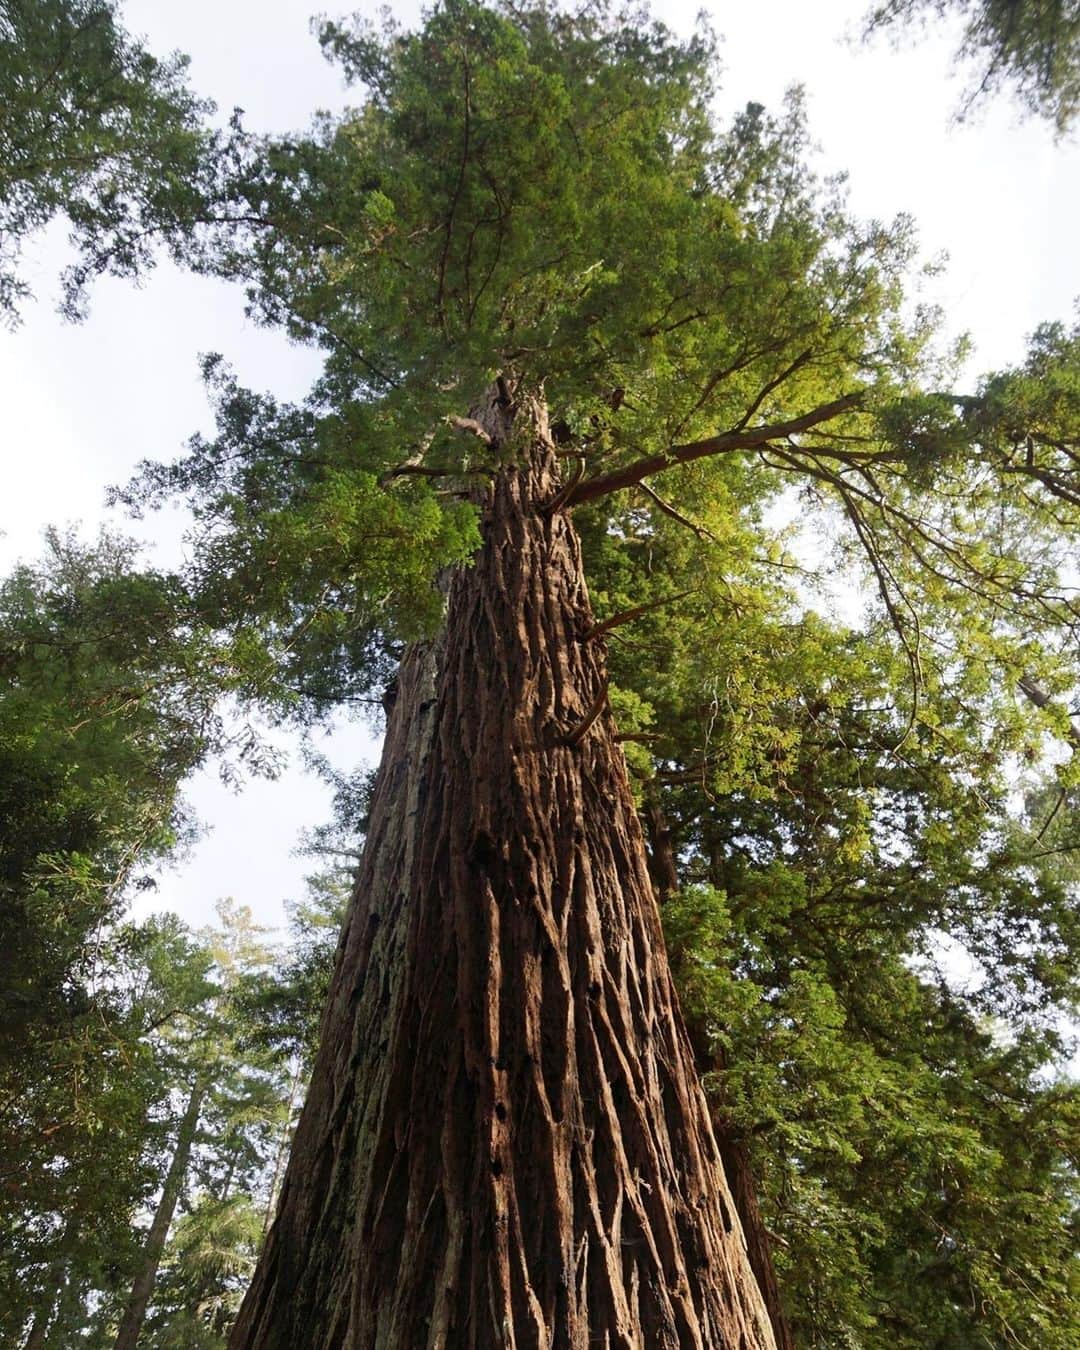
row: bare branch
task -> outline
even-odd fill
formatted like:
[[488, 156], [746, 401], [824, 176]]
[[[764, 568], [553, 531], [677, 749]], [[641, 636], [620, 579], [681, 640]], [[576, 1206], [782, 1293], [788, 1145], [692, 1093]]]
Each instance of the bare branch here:
[[574, 494], [584, 475], [586, 467], [585, 457], [579, 457], [573, 473], [550, 501], [543, 505], [540, 509], [542, 515], [548, 516], [565, 507], [572, 501]]
[[431, 478], [449, 478], [481, 475], [493, 478], [494, 474], [492, 469], [485, 467], [439, 469], [411, 462], [405, 462], [382, 474], [378, 481], [380, 486], [385, 486], [398, 477], [417, 476]]
[[569, 747], [574, 747], [581, 743], [588, 731], [600, 715], [606, 705], [608, 697], [608, 685], [605, 681], [583, 719], [569, 732], [560, 739], [562, 744]]
[[[908, 598], [880, 553], [872, 528], [842, 485], [839, 489], [843, 505], [874, 573], [880, 595], [894, 630], [908, 661], [912, 686], [912, 707], [906, 727], [902, 735], [889, 749], [894, 752], [902, 748], [914, 728], [919, 709], [922, 676], [919, 649], [921, 638], [921, 627], [917, 610]], [[906, 628], [890, 590], [890, 581], [911, 615], [915, 634], [914, 647], [908, 638]]]

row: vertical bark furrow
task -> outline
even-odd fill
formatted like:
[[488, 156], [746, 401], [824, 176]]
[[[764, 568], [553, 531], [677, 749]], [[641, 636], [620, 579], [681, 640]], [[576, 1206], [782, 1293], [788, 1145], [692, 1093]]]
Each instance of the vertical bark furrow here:
[[474, 566], [451, 579], [444, 635], [408, 653], [399, 678], [360, 878], [323, 1026], [323, 1044], [266, 1250], [232, 1339], [233, 1350], [584, 1350], [595, 1345], [636, 1350], [701, 1350], [774, 1344], [731, 1208], [669, 976], [643, 842], [609, 712], [584, 725], [607, 689], [601, 644], [579, 640], [592, 624], [576, 537], [566, 516], [540, 511], [557, 487], [543, 409], [532, 409], [511, 432], [508, 413], [494, 413], [499, 443], [516, 436], [520, 467], [500, 469], [484, 511], [484, 544]]

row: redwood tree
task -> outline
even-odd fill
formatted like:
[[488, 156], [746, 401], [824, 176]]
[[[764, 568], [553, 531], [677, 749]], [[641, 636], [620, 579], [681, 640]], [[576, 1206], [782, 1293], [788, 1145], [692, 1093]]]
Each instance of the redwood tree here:
[[[323, 28], [323, 42], [364, 90], [360, 109], [305, 136], [248, 144], [198, 264], [246, 280], [256, 316], [326, 350], [324, 373], [304, 405], [288, 408], [239, 387], [217, 357], [205, 366], [218, 406], [218, 433], [172, 467], [151, 466], [125, 496], [135, 504], [180, 489], [194, 497], [201, 532], [194, 579], [203, 613], [247, 638], [249, 668], [265, 660], [260, 688], [304, 715], [350, 700], [383, 701], [389, 722], [359, 882], [342, 937], [315, 1070], [272, 1231], [233, 1337], [233, 1346], [767, 1346], [773, 1343], [671, 985], [643, 840], [611, 704], [634, 723], [633, 699], [610, 686], [605, 651], [620, 626], [694, 595], [713, 617], [705, 641], [729, 641], [753, 606], [727, 576], [784, 562], [776, 550], [754, 558], [747, 527], [797, 474], [860, 547], [911, 680], [909, 736], [935, 657], [923, 649], [916, 601], [943, 615], [949, 586], [970, 592], [977, 577], [993, 600], [993, 646], [982, 645], [983, 668], [1051, 670], [1062, 614], [1046, 601], [1057, 560], [1047, 540], [1072, 492], [1069, 444], [1050, 436], [1018, 458], [1014, 418], [985, 397], [918, 394], [919, 380], [941, 390], [950, 369], [928, 356], [929, 318], [901, 319], [900, 283], [913, 252], [907, 226], [857, 225], [808, 169], [798, 100], [777, 120], [755, 105], [723, 131], [708, 115], [715, 58], [707, 33], [682, 42], [643, 15], [450, 1], [411, 34]], [[673, 522], [699, 547], [680, 576], [655, 572], [652, 542]], [[591, 610], [574, 512], [607, 581], [600, 622]], [[706, 674], [697, 708], [706, 756], [723, 710]], [[971, 504], [926, 504], [931, 469]]]
[[588, 639], [592, 622], [576, 539], [564, 514], [549, 509], [559, 490], [555, 456], [542, 409], [530, 401], [512, 409], [494, 400], [483, 424], [505, 463], [485, 497], [484, 544], [474, 565], [450, 579], [445, 633], [411, 648], [401, 667], [355, 900], [345, 930], [312, 1086], [295, 1142], [277, 1219], [233, 1338], [236, 1345], [588, 1345], [768, 1345], [773, 1343], [745, 1253], [671, 985], [640, 831], [606, 703], [602, 648]]

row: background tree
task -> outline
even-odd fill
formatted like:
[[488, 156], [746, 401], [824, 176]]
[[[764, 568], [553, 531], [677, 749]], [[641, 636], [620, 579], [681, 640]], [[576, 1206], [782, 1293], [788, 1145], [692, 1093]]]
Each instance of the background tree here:
[[131, 277], [151, 264], [155, 240], [177, 241], [190, 229], [193, 204], [208, 181], [211, 141], [202, 124], [212, 106], [196, 98], [185, 85], [186, 58], [175, 56], [159, 61], [122, 30], [112, 0], [3, 0], [0, 10], [0, 311], [11, 323], [29, 290], [16, 269], [22, 240], [60, 214], [67, 218], [79, 257], [65, 277], [64, 308], [72, 317], [80, 312], [86, 281], [100, 272]]
[[[58, 1176], [29, 1174], [4, 1214], [4, 1328], [14, 1345], [24, 1332], [29, 1346], [221, 1346], [251, 1273], [299, 1101], [305, 1062], [281, 1052], [283, 1040], [294, 1045], [295, 1027], [318, 1010], [308, 1006], [317, 962], [311, 941], [286, 952], [268, 946], [246, 910], [226, 902], [219, 909], [220, 925], [195, 937], [170, 917], [121, 926], [110, 938], [109, 991], [96, 997], [90, 1011], [104, 1042], [84, 1047], [91, 1064], [82, 1084], [91, 1106], [113, 1114], [85, 1139], [68, 1134], [51, 1163]], [[283, 1033], [281, 1008], [299, 1009]]]
[[[317, 1045], [317, 1031], [348, 891], [332, 870], [309, 878], [309, 898], [291, 907], [291, 941], [286, 949], [250, 946], [242, 962], [231, 956], [220, 968], [227, 1005], [217, 1005], [224, 1035], [216, 1040], [217, 1069], [212, 1086], [211, 1109], [206, 1113], [189, 1177], [185, 1207], [171, 1231], [163, 1256], [152, 1308], [139, 1343], [158, 1350], [191, 1346], [222, 1347], [254, 1268], [255, 1260], [273, 1213], [289, 1147]], [[216, 945], [225, 939], [235, 952], [250, 917], [232, 910], [222, 912], [225, 925]]]
[[[219, 905], [220, 928], [201, 934], [208, 961], [209, 988], [202, 1004], [188, 1020], [180, 1046], [169, 1046], [178, 1069], [173, 1080], [185, 1084], [178, 1094], [174, 1143], [115, 1342], [116, 1350], [157, 1343], [164, 1330], [166, 1344], [211, 1344], [231, 1319], [258, 1246], [266, 1200], [260, 1203], [259, 1192], [267, 1188], [267, 1165], [281, 1129], [289, 1124], [288, 1069], [279, 1058], [258, 1052], [244, 1018], [238, 991], [273, 981], [273, 954], [247, 910], [225, 901]], [[178, 1204], [186, 1211], [173, 1229]], [[158, 1290], [158, 1276], [164, 1265], [166, 1279]]]
[[180, 794], [181, 781], [211, 754], [223, 752], [233, 765], [272, 773], [275, 763], [249, 724], [226, 725], [220, 700], [241, 682], [238, 654], [202, 623], [178, 577], [134, 567], [134, 548], [124, 541], [106, 539], [88, 549], [53, 534], [45, 562], [39, 567], [22, 566], [0, 587], [0, 675], [6, 688], [0, 725], [5, 800], [0, 848], [0, 918], [7, 957], [4, 970], [4, 1064], [16, 1072], [45, 1049], [50, 1024], [63, 1024], [103, 973], [95, 941], [121, 915], [129, 889], [145, 884], [146, 868], [182, 843], [189, 824]]
[[98, 956], [109, 977], [87, 991], [61, 1024], [43, 1027], [40, 1047], [31, 1036], [23, 1051], [17, 1080], [14, 1067], [5, 1062], [2, 1206], [0, 1210], [3, 1256], [0, 1266], [0, 1326], [7, 1341], [34, 1347], [72, 1344], [93, 1324], [87, 1298], [91, 1290], [111, 1291], [137, 1261], [138, 1247], [131, 1223], [133, 1210], [149, 1201], [159, 1181], [157, 1158], [170, 1122], [171, 1064], [160, 1052], [161, 1030], [205, 996], [204, 963], [175, 919], [136, 925], [113, 925], [101, 933]]
[[[77, 1297], [89, 1262], [99, 1283], [128, 1260], [131, 1210], [154, 1180], [148, 1137], [155, 1131], [168, 1071], [151, 1046], [154, 1027], [174, 1014], [172, 965], [187, 969], [184, 938], [171, 928], [133, 928], [123, 922], [129, 896], [152, 883], [152, 868], [180, 848], [191, 825], [179, 792], [182, 780], [210, 755], [221, 751], [232, 766], [272, 772], [275, 764], [249, 725], [224, 721], [220, 701], [239, 676], [238, 653], [200, 621], [178, 577], [136, 568], [132, 545], [110, 538], [88, 548], [53, 534], [43, 564], [18, 568], [0, 587], [0, 753], [3, 808], [0, 812], [0, 929], [5, 955], [0, 991], [4, 1012], [0, 1044], [0, 1204], [11, 1264], [4, 1267], [14, 1338], [28, 1304], [40, 1308], [45, 1289], [66, 1280]], [[70, 1272], [73, 1242], [84, 1274]]]
[[871, 11], [867, 25], [868, 34], [896, 23], [908, 25], [926, 24], [928, 14], [962, 16], [965, 24], [957, 60], [975, 65], [976, 77], [964, 106], [966, 111], [985, 96], [1004, 88], [1012, 90], [1027, 110], [1052, 122], [1058, 133], [1065, 133], [1074, 123], [1080, 102], [1080, 9], [1074, 0], [890, 0]]

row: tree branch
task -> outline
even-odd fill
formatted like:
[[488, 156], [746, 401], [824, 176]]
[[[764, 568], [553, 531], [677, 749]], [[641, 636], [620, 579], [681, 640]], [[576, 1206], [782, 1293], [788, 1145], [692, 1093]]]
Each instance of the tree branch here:
[[490, 447], [493, 443], [493, 438], [480, 422], [474, 418], [451, 415], [447, 419], [448, 423], [457, 430], [467, 431], [479, 438], [484, 444]]
[[689, 529], [700, 538], [707, 539], [711, 542], [717, 543], [715, 536], [705, 527], [691, 520], [680, 512], [664, 499], [646, 482], [643, 480], [636, 486], [654, 502], [663, 513]]
[[495, 476], [492, 469], [485, 467], [463, 468], [458, 467], [443, 469], [439, 469], [409, 462], [405, 462], [383, 473], [379, 478], [379, 485], [384, 487], [397, 478], [407, 476], [418, 476], [430, 478], [450, 478], [474, 475]]
[[579, 457], [573, 473], [568, 479], [565, 485], [558, 490], [553, 498], [539, 508], [541, 516], [549, 516], [573, 503], [574, 493], [580, 484], [585, 472], [585, 457]]
[[596, 696], [582, 720], [561, 738], [561, 744], [567, 747], [574, 747], [581, 743], [588, 731], [600, 715], [607, 703], [608, 695], [608, 685], [605, 681]]
[[663, 453], [641, 459], [625, 467], [580, 483], [571, 491], [565, 505], [575, 506], [619, 490], [639, 485], [642, 479], [675, 466], [722, 453], [757, 449], [771, 440], [789, 437], [811, 429], [859, 406], [863, 395], [853, 392], [786, 422], [732, 431], [699, 441], [672, 447]]
[[612, 630], [629, 622], [651, 611], [695, 593], [693, 589], [688, 589], [652, 602], [645, 603], [630, 609], [615, 614], [588, 630], [584, 635], [583, 640], [590, 641], [605, 635]]

